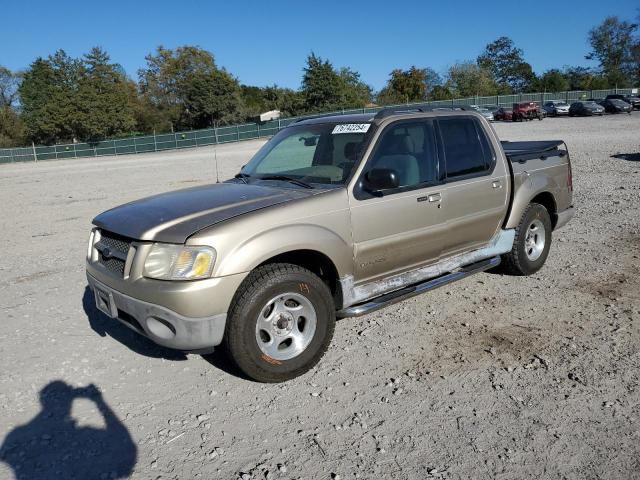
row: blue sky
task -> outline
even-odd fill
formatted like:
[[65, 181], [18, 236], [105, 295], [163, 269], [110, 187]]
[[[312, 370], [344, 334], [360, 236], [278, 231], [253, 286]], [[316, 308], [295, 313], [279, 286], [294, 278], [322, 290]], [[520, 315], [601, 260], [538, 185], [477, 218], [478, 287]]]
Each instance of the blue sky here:
[[113, 0], [108, 2], [76, 1], [8, 1], [1, 8], [0, 47], [0, 64], [14, 70], [26, 68], [37, 56], [47, 56], [60, 47], [73, 56], [79, 56], [99, 44], [135, 79], [146, 55], [161, 44], [167, 47], [194, 44], [213, 52], [219, 65], [225, 67], [243, 83], [262, 86], [274, 84], [294, 88], [299, 88], [306, 55], [312, 51], [332, 61], [335, 66], [349, 66], [361, 73], [362, 78], [376, 89], [382, 88], [391, 69], [429, 66], [442, 73], [454, 62], [476, 58], [486, 44], [502, 35], [511, 37], [537, 72], [565, 65], [595, 65], [583, 59], [588, 50], [587, 31], [609, 14], [630, 20], [636, 18], [640, 4], [635, 0], [603, 1], [468, 1], [464, 0], [414, 1], [347, 1], [320, 0], [315, 2], [266, 0], [258, 1], [227, 0], [223, 2]]

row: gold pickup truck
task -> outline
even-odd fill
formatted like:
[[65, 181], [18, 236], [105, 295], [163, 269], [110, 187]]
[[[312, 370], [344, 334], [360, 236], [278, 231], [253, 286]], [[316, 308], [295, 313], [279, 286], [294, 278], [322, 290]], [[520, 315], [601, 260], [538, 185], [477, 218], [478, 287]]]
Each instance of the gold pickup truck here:
[[234, 362], [249, 378], [266, 382], [282, 381], [301, 375], [316, 364], [330, 345], [336, 318], [361, 315], [488, 269], [499, 268], [514, 275], [529, 275], [542, 268], [551, 246], [552, 232], [566, 224], [573, 215], [571, 163], [563, 141], [500, 142], [493, 128], [480, 114], [470, 111], [437, 111], [421, 107], [410, 111], [386, 109], [376, 114], [308, 118], [292, 123], [269, 140], [232, 180], [161, 194], [111, 209], [95, 217], [87, 254], [87, 277], [99, 310], [161, 345], [190, 352], [205, 353], [222, 344]]

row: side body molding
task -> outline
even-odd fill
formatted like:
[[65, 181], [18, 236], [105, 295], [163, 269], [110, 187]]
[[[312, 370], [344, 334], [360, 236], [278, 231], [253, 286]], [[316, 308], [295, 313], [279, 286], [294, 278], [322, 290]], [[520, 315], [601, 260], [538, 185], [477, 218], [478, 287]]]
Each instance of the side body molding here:
[[353, 276], [340, 277], [344, 307], [355, 305], [383, 294], [397, 290], [413, 284], [451, 272], [470, 264], [509, 252], [512, 248], [515, 236], [515, 230], [500, 230], [493, 238], [487, 246], [473, 251], [467, 252], [443, 259], [431, 265], [412, 270], [377, 281], [362, 285], [354, 285]]

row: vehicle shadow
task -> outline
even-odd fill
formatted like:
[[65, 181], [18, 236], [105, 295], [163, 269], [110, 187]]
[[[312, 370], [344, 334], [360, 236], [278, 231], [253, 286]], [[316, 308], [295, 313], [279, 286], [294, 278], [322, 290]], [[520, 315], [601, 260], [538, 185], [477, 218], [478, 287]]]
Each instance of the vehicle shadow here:
[[621, 159], [623, 160], [640, 162], [640, 153], [630, 153], [626, 154], [621, 153], [617, 154], [611, 155], [611, 158]]
[[244, 380], [255, 381], [246, 375], [240, 370], [237, 367], [229, 358], [226, 353], [221, 348], [216, 350], [210, 354], [202, 355], [203, 359], [216, 368], [228, 374]]
[[153, 358], [161, 358], [169, 360], [187, 360], [187, 355], [183, 352], [167, 348], [160, 346], [143, 336], [133, 331], [116, 320], [108, 317], [96, 308], [93, 292], [88, 285], [86, 286], [82, 300], [83, 308], [91, 327], [96, 333], [102, 337], [109, 336], [121, 343], [136, 353]]
[[[128, 430], [105, 401], [97, 387], [93, 384], [83, 388], [75, 388], [57, 379], [45, 386], [40, 392], [41, 411], [29, 422], [14, 429], [7, 435], [0, 449], [0, 461], [4, 462], [13, 470], [16, 480], [65, 479], [69, 478], [86, 479], [95, 479], [99, 478], [118, 479], [129, 478], [134, 468], [137, 458], [137, 448]], [[86, 399], [94, 403], [104, 422], [104, 427], [79, 426], [71, 415], [73, 402], [77, 399]]]

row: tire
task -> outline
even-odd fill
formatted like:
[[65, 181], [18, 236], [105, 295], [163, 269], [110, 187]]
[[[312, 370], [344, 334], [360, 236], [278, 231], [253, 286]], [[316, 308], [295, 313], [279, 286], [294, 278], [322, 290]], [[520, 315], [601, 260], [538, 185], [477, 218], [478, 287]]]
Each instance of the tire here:
[[533, 274], [542, 268], [550, 251], [552, 226], [549, 213], [544, 206], [532, 202], [526, 209], [518, 226], [515, 231], [515, 237], [512, 249], [509, 253], [502, 255], [502, 268], [505, 273], [512, 275], [524, 276]]
[[236, 292], [229, 311], [223, 344], [229, 357], [244, 374], [256, 381], [274, 383], [288, 380], [303, 374], [316, 365], [327, 349], [333, 336], [336, 321], [334, 300], [329, 289], [321, 279], [308, 270], [296, 265], [281, 263], [260, 266], [250, 273]]

